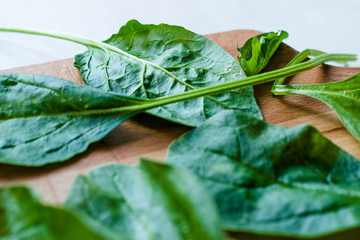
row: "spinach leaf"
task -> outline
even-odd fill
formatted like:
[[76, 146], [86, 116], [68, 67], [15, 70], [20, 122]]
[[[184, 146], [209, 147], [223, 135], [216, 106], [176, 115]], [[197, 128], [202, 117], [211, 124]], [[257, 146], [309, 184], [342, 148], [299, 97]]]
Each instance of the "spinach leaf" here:
[[70, 211], [56, 207], [52, 207], [41, 204], [36, 194], [28, 188], [24, 187], [8, 187], [0, 189], [0, 240], [31, 240], [35, 239], [60, 240], [66, 239], [71, 240], [87, 239], [88, 240], [98, 240], [105, 239], [93, 232], [89, 227], [85, 225], [74, 215]]
[[275, 32], [269, 32], [258, 35], [251, 38], [246, 41], [243, 47], [237, 49], [242, 54], [238, 58], [239, 63], [242, 68], [247, 76], [257, 75], [267, 64], [279, 46], [283, 39], [288, 38], [288, 32], [279, 30], [281, 31]]
[[130, 105], [142, 101], [121, 97], [57, 78], [47, 76], [19, 74], [0, 74], [0, 163], [28, 166], [37, 166], [66, 160], [78, 153], [85, 151], [89, 144], [99, 140], [123, 121], [132, 116], [135, 112], [127, 112], [107, 114], [102, 110], [120, 106]]
[[220, 220], [213, 201], [198, 179], [191, 173], [179, 168], [161, 163], [157, 163], [142, 159], [138, 165], [130, 166], [115, 164], [104, 165], [92, 171], [85, 176], [78, 177], [65, 203], [66, 207], [87, 216], [93, 220], [92, 225], [98, 229], [110, 232], [122, 239], [134, 240], [139, 239], [143, 240], [150, 239], [154, 240], [183, 239], [191, 240], [206, 239], [224, 239], [220, 226]]
[[303, 125], [288, 129], [284, 127], [275, 126], [240, 112], [227, 110], [222, 112], [211, 118], [196, 129], [184, 135], [169, 146], [167, 158], [167, 163], [185, 167], [200, 177], [216, 201], [225, 229], [235, 231], [245, 231], [264, 234], [305, 237], [314, 237], [328, 234], [338, 231], [360, 226], [360, 162], [324, 137], [312, 127]]
[[[175, 95], [196, 89], [234, 81], [246, 77], [243, 71], [234, 58], [219, 46], [202, 36], [187, 30], [182, 27], [163, 24], [157, 25], [143, 25], [135, 20], [131, 20], [117, 33], [104, 42], [124, 51], [126, 53], [114, 52], [90, 46], [88, 51], [75, 57], [75, 65], [79, 68], [82, 78], [87, 85], [106, 91], [112, 91], [122, 95], [150, 99]], [[251, 114], [259, 118], [263, 118], [254, 98], [252, 86], [215, 95], [209, 97], [202, 97], [184, 102], [180, 102], [155, 108], [146, 112], [172, 121], [191, 126], [197, 126], [205, 120], [219, 111], [226, 109], [237, 109]]]
[[320, 84], [294, 85], [274, 85], [272, 91], [274, 93], [278, 95], [291, 94], [295, 94], [306, 95], [317, 99], [325, 103], [333, 109], [336, 113], [345, 127], [346, 127], [351, 134], [360, 141], [360, 73], [359, 73], [345, 80], [336, 82]]

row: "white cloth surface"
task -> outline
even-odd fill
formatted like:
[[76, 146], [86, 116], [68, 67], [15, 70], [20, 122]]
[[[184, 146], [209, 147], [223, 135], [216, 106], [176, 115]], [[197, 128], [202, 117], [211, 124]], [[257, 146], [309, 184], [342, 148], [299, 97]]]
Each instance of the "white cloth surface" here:
[[[59, 1], [50, 0], [0, 0], [0, 26], [25, 27], [33, 27], [45, 29], [51, 29], [79, 34], [98, 40], [104, 40], [108, 38], [130, 19], [136, 19], [143, 23], [165, 23], [184, 26], [188, 29], [201, 34], [205, 34], [238, 29], [251, 29], [263, 31], [275, 31], [280, 29], [288, 31], [290, 36], [285, 42], [299, 51], [309, 48], [319, 49], [328, 52], [339, 52], [360, 54], [360, 1], [356, 0], [244, 0], [223, 0], [219, 1], [211, 0], [159, 0], [155, 1], [141, 0], [66, 0]], [[5, 69], [72, 57], [86, 49], [82, 46], [64, 41], [38, 36], [0, 32], [0, 69]], [[360, 61], [358, 61], [350, 66], [360, 66]]]

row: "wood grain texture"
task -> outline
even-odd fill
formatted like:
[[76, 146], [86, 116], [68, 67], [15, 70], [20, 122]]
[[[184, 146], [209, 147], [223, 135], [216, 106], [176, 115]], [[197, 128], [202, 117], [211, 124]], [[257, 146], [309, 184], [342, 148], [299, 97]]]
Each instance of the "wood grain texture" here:
[[[59, 203], [63, 202], [76, 176], [83, 173], [100, 164], [114, 162], [132, 164], [138, 161], [139, 156], [160, 160], [164, 160], [167, 147], [172, 141], [191, 128], [177, 125], [145, 114], [141, 114], [120, 125], [101, 141], [91, 145], [86, 152], [78, 155], [68, 161], [37, 168], [28, 168], [4, 165], [0, 165], [0, 185], [21, 183], [33, 186], [42, 193], [44, 200], [50, 203]], [[331, 109], [321, 102], [306, 96], [274, 96], [270, 93], [271, 83], [255, 86], [255, 96], [266, 121], [275, 124], [289, 127], [300, 124], [310, 124], [319, 129], [322, 133], [336, 144], [360, 159], [360, 143], [349, 134]], [[0, 71], [4, 73], [8, 72], [41, 74], [55, 76], [83, 84], [78, 71], [73, 65], [73, 58], [58, 61]], [[288, 80], [292, 83], [321, 83], [342, 80], [359, 72], [360, 68], [345, 68], [322, 65], [309, 71], [297, 75]], [[237, 30], [209, 35], [205, 36], [220, 45], [234, 57], [239, 54], [236, 49], [237, 44], [241, 45], [249, 38], [260, 32], [250, 30]], [[279, 68], [285, 66], [297, 53], [294, 49], [282, 44], [265, 71]], [[242, 234], [242, 238], [247, 239], [246, 234]]]

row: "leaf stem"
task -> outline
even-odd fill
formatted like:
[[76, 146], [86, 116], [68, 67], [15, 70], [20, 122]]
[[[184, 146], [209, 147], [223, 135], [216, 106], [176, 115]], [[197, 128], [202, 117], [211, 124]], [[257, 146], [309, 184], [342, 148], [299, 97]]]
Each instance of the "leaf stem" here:
[[194, 89], [193, 87], [180, 79], [164, 68], [158, 65], [146, 60], [139, 58], [124, 51], [116, 47], [103, 42], [94, 40], [89, 38], [74, 34], [51, 30], [32, 29], [20, 28], [16, 28], [0, 27], [0, 32], [7, 32], [22, 33], [36, 35], [45, 36], [65, 40], [76, 43], [81, 44], [88, 47], [92, 47], [104, 50], [105, 51], [111, 51], [134, 60], [140, 62], [145, 65], [149, 65], [157, 69], [162, 71], [172, 78], [173, 78], [180, 82], [187, 87]]
[[[125, 112], [135, 112], [142, 111], [172, 103], [188, 100], [204, 96], [214, 95], [241, 88], [273, 81], [276, 79], [285, 79], [285, 78], [310, 69], [318, 65], [328, 61], [352, 61], [356, 60], [356, 55], [350, 54], [327, 54], [322, 52], [308, 49], [296, 57], [284, 68], [256, 75], [230, 82], [208, 87], [191, 90], [181, 94], [144, 101], [143, 103], [134, 105], [108, 109], [90, 110], [86, 111], [81, 115], [94, 114], [109, 114]], [[141, 59], [111, 45], [74, 34], [58, 32], [49, 30], [49, 31], [30, 29], [10, 28], [0, 27], [0, 31], [23, 33], [46, 36], [66, 40], [84, 45], [107, 50], [114, 52], [135, 60], [162, 70], [169, 73], [172, 78], [178, 79], [177, 77], [161, 67], [145, 60]], [[310, 54], [314, 54], [318, 56], [304, 63], [300, 63]]]
[[32, 29], [20, 28], [16, 28], [0, 27], [0, 32], [8, 32], [23, 33], [37, 35], [50, 37], [69, 41], [81, 44], [85, 46], [89, 46], [101, 49], [104, 49], [112, 51], [132, 59], [136, 59], [138, 61], [143, 62], [147, 62], [144, 60], [136, 57], [120, 49], [110, 45], [103, 42], [97, 41], [89, 38], [74, 34], [63, 32], [51, 30]]
[[[316, 57], [327, 53], [317, 50], [311, 49], [307, 49], [303, 51], [302, 51], [287, 64], [286, 67], [294, 65], [302, 62], [308, 58], [310, 56]], [[275, 85], [282, 85], [286, 79], [286, 77], [284, 77], [276, 80], [275, 80], [271, 90], [272, 92]]]
[[[196, 89], [191, 85], [182, 80], [164, 68], [158, 65], [151, 62], [137, 57], [128, 53], [127, 52], [106, 43], [87, 38], [79, 35], [68, 33], [51, 30], [32, 29], [20, 28], [14, 28], [0, 27], [0, 31], [7, 32], [23, 33], [28, 34], [44, 36], [65, 40], [76, 43], [81, 44], [88, 47], [92, 47], [96, 48], [101, 49], [106, 52], [111, 51], [134, 60], [140, 62], [144, 65], [144, 68], [146, 68], [146, 65], [152, 66], [154, 68], [160, 70], [169, 76], [182, 84], [192, 90]], [[221, 105], [225, 106], [224, 104], [217, 100], [211, 97], [208, 97], [212, 100], [216, 102]]]
[[140, 105], [121, 107], [121, 109], [125, 110], [146, 110], [152, 108], [161, 106], [167, 104], [188, 100], [199, 97], [222, 93], [240, 88], [261, 84], [272, 81], [275, 79], [280, 78], [291, 76], [296, 74], [310, 69], [314, 67], [327, 61], [349, 61], [356, 60], [356, 55], [348, 54], [324, 54], [314, 58], [306, 62], [287, 67], [269, 72], [264, 73], [248, 77], [231, 82], [225, 83], [220, 84], [208, 87], [197, 89], [180, 94], [166, 97], [158, 98], [153, 100], [149, 100], [147, 103]]
[[[302, 62], [311, 56], [313, 57], [317, 57], [322, 55], [326, 55], [328, 53], [325, 53], [325, 52], [313, 49], [306, 49], [300, 53], [289, 62], [286, 66], [287, 67], [295, 65]], [[287, 77], [283, 77], [274, 81], [274, 84], [272, 85], [271, 92], [275, 95], [285, 95], [285, 94], [278, 91], [278, 87], [282, 86], [285, 81]], [[349, 61], [353, 61], [352, 60], [340, 59], [335, 59], [331, 60], [326, 60], [335, 62], [342, 63]]]

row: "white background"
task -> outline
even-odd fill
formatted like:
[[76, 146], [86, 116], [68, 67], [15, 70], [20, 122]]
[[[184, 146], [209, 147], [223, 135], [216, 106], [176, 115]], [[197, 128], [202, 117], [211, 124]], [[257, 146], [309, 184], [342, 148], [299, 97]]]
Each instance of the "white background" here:
[[[275, 31], [281, 29], [288, 31], [290, 35], [285, 42], [298, 50], [313, 48], [329, 52], [340, 52], [360, 54], [360, 0], [354, 0], [222, 0], [218, 1], [212, 0], [159, 0], [155, 1], [145, 0], [56, 0], [0, 0], [0, 26], [27, 27], [32, 27], [57, 30], [79, 34], [98, 40], [104, 40], [108, 38], [130, 19], [136, 19], [143, 23], [164, 23], [180, 25], [200, 34], [205, 34], [236, 29], [253, 29], [263, 31]], [[0, 32], [0, 69], [4, 69], [66, 58], [72, 57], [86, 48], [69, 42], [36, 36]], [[359, 61], [351, 66], [360, 66]]]

